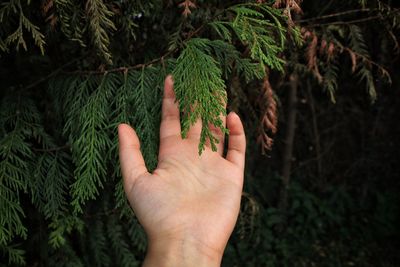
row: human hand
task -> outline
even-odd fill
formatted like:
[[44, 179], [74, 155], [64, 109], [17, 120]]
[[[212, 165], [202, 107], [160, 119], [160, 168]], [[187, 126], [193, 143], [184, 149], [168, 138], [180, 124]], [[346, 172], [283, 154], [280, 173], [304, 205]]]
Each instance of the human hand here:
[[244, 171], [245, 153], [246, 142], [243, 127], [239, 117], [234, 113], [222, 118], [230, 132], [227, 156], [223, 157], [224, 134], [218, 129], [212, 128], [215, 134], [220, 139], [217, 152], [213, 152], [210, 147], [206, 147], [200, 157], [198, 153], [198, 147], [202, 125], [200, 120], [190, 128], [186, 139], [182, 139], [178, 105], [175, 99], [172, 77], [168, 76], [165, 81], [164, 95], [162, 105], [162, 118], [160, 128], [160, 144], [157, 168], [152, 174], [148, 172], [141, 153], [139, 140], [134, 130], [126, 124], [121, 124], [118, 129], [119, 137], [119, 152], [125, 191], [129, 201], [139, 221], [147, 234], [149, 244], [144, 266], [219, 266], [221, 261], [223, 252], [234, 227], [239, 213]]

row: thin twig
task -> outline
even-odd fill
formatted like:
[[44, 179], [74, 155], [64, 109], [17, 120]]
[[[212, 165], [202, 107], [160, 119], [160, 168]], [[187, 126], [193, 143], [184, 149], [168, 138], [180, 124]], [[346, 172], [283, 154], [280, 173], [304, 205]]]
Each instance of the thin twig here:
[[65, 68], [79, 60], [80, 60], [85, 56], [81, 56], [81, 57], [75, 59], [69, 62], [68, 62], [50, 73], [47, 75], [26, 86], [25, 85], [24, 90], [27, 90], [32, 88], [46, 81], [52, 77], [56, 75]]
[[128, 70], [139, 69], [159, 62], [160, 61], [165, 60], [163, 59], [176, 51], [177, 50], [171, 50], [173, 51], [169, 51], [162, 56], [145, 63], [141, 63], [136, 65], [125, 67], [120, 67], [107, 70], [99, 70], [93, 71], [95, 70], [81, 71], [77, 71], [67, 72], [65, 73], [72, 74], [95, 74], [93, 75], [99, 74], [110, 73], [119, 72], [123, 72]]
[[351, 14], [362, 12], [366, 12], [378, 10], [376, 9], [353, 9], [355, 10], [351, 10], [335, 13], [326, 15], [322, 15], [322, 16], [305, 19], [302, 19], [294, 21], [300, 23], [313, 21], [325, 19], [335, 17]]
[[288, 94], [288, 106], [287, 123], [286, 130], [285, 145], [283, 155], [283, 159], [282, 170], [281, 175], [282, 183], [279, 202], [279, 207], [282, 212], [285, 213], [287, 209], [288, 203], [288, 193], [290, 182], [290, 178], [292, 171], [292, 163], [294, 143], [295, 139], [296, 125], [297, 103], [297, 95], [299, 84], [299, 79], [297, 73], [293, 73], [289, 75], [290, 88]]
[[[167, 52], [160, 57], [157, 58], [145, 63], [141, 63], [136, 65], [124, 67], [120, 67], [106, 70], [99, 70], [95, 71], [91, 70], [87, 71], [80, 71], [66, 72], [69, 74], [92, 74], [96, 75], [97, 74], [101, 74], [119, 72], [123, 72], [129, 70], [138, 69], [143, 68], [156, 63], [164, 61], [165, 58], [178, 51], [178, 48], [175, 49]], [[202, 25], [194, 31], [190, 33], [186, 39], [183, 42], [190, 40], [193, 36], [197, 34], [203, 29], [205, 25]]]
[[[312, 18], [296, 20], [295, 22], [299, 23], [310, 22], [320, 20], [337, 17], [341, 16], [346, 15], [357, 13], [366, 12], [372, 12], [381, 10], [379, 9], [370, 9], [366, 8], [368, 9], [357, 9], [340, 12], [326, 15], [321, 16]], [[395, 13], [399, 12], [400, 9], [398, 8], [392, 10], [391, 11], [389, 10], [390, 13]]]
[[310, 80], [307, 80], [307, 96], [312, 118], [312, 129], [314, 137], [314, 141], [317, 165], [318, 180], [320, 184], [321, 189], [324, 185], [325, 187], [325, 176], [322, 175], [322, 160], [321, 153], [320, 134], [318, 128], [318, 123], [316, 114], [316, 110], [315, 106], [314, 99], [312, 92]]
[[365, 18], [352, 20], [346, 21], [338, 21], [326, 23], [310, 24], [310, 26], [315, 27], [319, 27], [329, 25], [340, 25], [353, 24], [365, 22], [378, 19], [382, 17], [380, 15], [376, 15], [376, 16], [367, 17]]
[[103, 211], [105, 212], [100, 212], [93, 214], [84, 214], [84, 218], [97, 218], [101, 216], [105, 216], [107, 217], [114, 214], [118, 214], [116, 213], [121, 211], [120, 210], [119, 208], [112, 208], [114, 209]]
[[64, 145], [64, 146], [49, 148], [43, 149], [33, 148], [34, 151], [39, 152], [54, 152], [62, 150], [65, 150], [70, 148], [70, 145]]
[[338, 42], [334, 42], [340, 47], [340, 49], [353, 53], [358, 57], [367, 62], [367, 63], [376, 67], [379, 69], [382, 75], [382, 76], [387, 78], [389, 83], [391, 83], [392, 82], [388, 70], [386, 69], [382, 66], [364, 55], [360, 54], [349, 48], [344, 46]]

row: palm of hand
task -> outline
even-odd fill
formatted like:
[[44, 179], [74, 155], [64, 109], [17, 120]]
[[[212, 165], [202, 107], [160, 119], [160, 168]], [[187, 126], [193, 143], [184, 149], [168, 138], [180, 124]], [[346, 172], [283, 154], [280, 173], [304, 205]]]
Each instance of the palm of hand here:
[[207, 146], [200, 157], [198, 153], [198, 145], [201, 128], [201, 122], [197, 122], [189, 131], [187, 139], [182, 139], [180, 133], [179, 111], [174, 97], [171, 77], [166, 79], [163, 103], [163, 116], [160, 129], [160, 141], [159, 162], [157, 168], [152, 174], [148, 173], [139, 149], [139, 142], [133, 129], [126, 125], [121, 126], [119, 130], [120, 138], [120, 151], [121, 163], [124, 179], [124, 187], [130, 202], [140, 222], [143, 226], [148, 236], [150, 242], [160, 239], [174, 238], [184, 240], [190, 237], [190, 242], [195, 242], [222, 253], [233, 229], [239, 212], [243, 180], [244, 156], [245, 142], [243, 128], [237, 115], [231, 113], [226, 120], [231, 133], [227, 158], [222, 157], [224, 137], [216, 129], [216, 134], [221, 136], [217, 154]]

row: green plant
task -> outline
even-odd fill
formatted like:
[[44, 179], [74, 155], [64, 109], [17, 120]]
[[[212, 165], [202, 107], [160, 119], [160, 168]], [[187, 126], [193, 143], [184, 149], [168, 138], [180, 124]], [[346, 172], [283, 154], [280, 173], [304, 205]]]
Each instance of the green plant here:
[[[310, 1], [301, 18], [300, 1], [177, 1], [49, 0], [35, 1], [11, 0], [0, 3], [0, 97], [0, 245], [1, 265], [76, 266], [139, 266], [144, 257], [146, 238], [125, 198], [118, 166], [116, 129], [118, 124], [124, 122], [134, 126], [140, 138], [147, 167], [151, 170], [157, 166], [159, 116], [164, 76], [173, 73], [180, 110], [183, 136], [198, 118], [204, 122], [198, 149], [200, 154], [208, 140], [214, 149], [217, 142], [210, 129], [212, 125], [228, 133], [219, 116], [226, 113], [225, 104], [228, 100], [228, 108], [239, 112], [246, 125], [249, 147], [247, 177], [255, 176], [253, 182], [246, 185], [247, 195], [236, 233], [228, 247], [226, 264], [230, 266], [288, 266], [295, 258], [306, 267], [315, 257], [333, 267], [334, 258], [327, 259], [318, 254], [330, 249], [331, 230], [339, 225], [350, 232], [332, 248], [347, 248], [347, 252], [334, 254], [343, 263], [353, 251], [345, 242], [355, 237], [355, 248], [360, 248], [363, 238], [358, 231], [373, 231], [364, 226], [354, 231], [342, 219], [359, 208], [346, 206], [361, 199], [361, 194], [353, 197], [344, 189], [343, 210], [338, 211], [310, 185], [288, 187], [288, 210], [278, 208], [279, 194], [269, 188], [281, 188], [273, 177], [274, 171], [265, 168], [256, 140], [260, 140], [262, 148], [272, 148], [271, 135], [277, 131], [277, 108], [286, 107], [284, 88], [291, 74], [296, 74], [303, 90], [307, 82], [319, 90], [328, 93], [332, 102], [339, 102], [337, 96], [349, 77], [355, 77], [364, 84], [370, 99], [377, 102], [382, 83], [376, 79], [394, 77], [374, 55], [373, 51], [381, 51], [382, 58], [390, 55], [399, 21], [398, 10], [380, 1], [350, 1], [346, 6], [329, 4], [321, 10], [318, 1]], [[382, 50], [370, 38], [377, 30], [367, 27], [377, 20], [387, 31], [380, 32]], [[345, 17], [354, 13], [367, 14], [367, 25], [359, 25], [357, 18]], [[257, 193], [258, 183], [265, 179], [268, 186], [259, 186], [269, 194]], [[383, 207], [393, 195], [378, 195]], [[305, 127], [299, 133], [309, 141], [310, 135]], [[373, 221], [380, 226], [379, 218], [385, 217], [377, 212]], [[336, 12], [326, 17], [317, 10]], [[314, 171], [307, 170], [307, 179], [312, 180]], [[308, 155], [307, 148], [301, 147], [302, 155]], [[329, 18], [342, 18], [346, 21], [330, 21]], [[281, 151], [282, 142], [278, 142], [276, 151]], [[279, 155], [275, 155], [274, 160], [280, 162]], [[311, 114], [307, 121], [317, 118]], [[396, 219], [389, 216], [391, 225]], [[325, 160], [318, 151], [318, 159]], [[283, 140], [278, 131], [277, 140]]]

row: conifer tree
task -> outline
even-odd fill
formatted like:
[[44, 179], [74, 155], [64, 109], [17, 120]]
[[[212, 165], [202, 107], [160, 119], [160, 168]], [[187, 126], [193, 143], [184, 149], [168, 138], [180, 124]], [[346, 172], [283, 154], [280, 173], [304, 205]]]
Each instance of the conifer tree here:
[[[359, 25], [357, 19], [350, 19], [345, 23], [336, 23], [303, 11], [299, 0], [253, 1], [175, 1], [47, 0], [35, 1], [11, 0], [0, 3], [0, 63], [1, 75], [0, 136], [0, 266], [141, 266], [146, 246], [145, 234], [128, 204], [123, 191], [118, 160], [116, 128], [119, 123], [128, 123], [134, 126], [140, 138], [147, 167], [152, 171], [157, 165], [158, 137], [163, 79], [169, 73], [173, 74], [177, 99], [181, 113], [182, 138], [198, 118], [203, 124], [198, 150], [201, 155], [207, 140], [215, 151], [218, 139], [213, 136], [210, 125], [220, 128], [224, 133], [229, 134], [219, 117], [226, 114], [225, 103], [229, 100], [229, 108], [241, 112], [250, 129], [248, 139], [258, 139], [263, 151], [272, 147], [272, 134], [276, 133], [278, 97], [271, 85], [273, 77], [286, 81], [292, 72], [311, 81], [334, 102], [340, 86], [339, 76], [349, 74], [362, 84], [372, 102], [379, 96], [377, 77], [390, 81], [390, 75], [386, 68], [370, 54], [365, 27]], [[380, 1], [350, 1], [344, 10], [368, 9], [370, 15], [385, 24], [389, 33], [398, 30], [399, 13], [396, 9]], [[245, 201], [236, 232], [241, 236], [257, 232], [257, 205], [252, 196], [244, 195]], [[341, 69], [341, 61], [351, 61], [351, 69]], [[233, 256], [236, 244], [226, 251]], [[241, 243], [248, 244], [254, 241], [242, 238]], [[390, 33], [384, 39], [394, 42]]]

